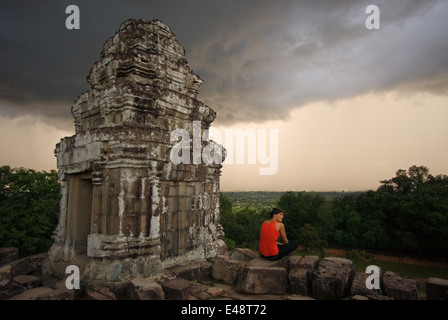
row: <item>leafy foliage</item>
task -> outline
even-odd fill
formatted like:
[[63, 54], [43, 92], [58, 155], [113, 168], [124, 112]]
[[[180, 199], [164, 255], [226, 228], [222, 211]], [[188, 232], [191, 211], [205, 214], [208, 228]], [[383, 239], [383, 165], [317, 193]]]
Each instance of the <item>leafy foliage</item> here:
[[278, 204], [284, 211], [285, 215], [284, 223], [287, 229], [288, 238], [296, 239], [303, 245], [309, 249], [311, 248], [321, 250], [328, 245], [326, 240], [327, 228], [332, 226], [332, 218], [330, 208], [325, 198], [321, 195], [316, 193], [302, 192], [295, 193], [291, 191], [284, 194], [280, 199]]
[[252, 207], [247, 207], [237, 211], [233, 211], [232, 208], [231, 201], [226, 196], [221, 193], [220, 195], [221, 207], [221, 215], [220, 221], [224, 229], [225, 237], [224, 241], [227, 243], [229, 238], [234, 242], [230, 242], [232, 246], [245, 247], [249, 247], [255, 249], [258, 243], [260, 232], [260, 227], [264, 220], [268, 219], [268, 209], [266, 208], [257, 209]]
[[[289, 239], [297, 239], [305, 247], [321, 250], [328, 245], [339, 246], [355, 250], [387, 251], [424, 258], [448, 257], [448, 177], [444, 175], [432, 176], [425, 166], [413, 166], [406, 170], [398, 170], [395, 177], [381, 181], [378, 190], [352, 194], [341, 197], [326, 197], [318, 193], [288, 191], [281, 196], [277, 205], [285, 211], [284, 222]], [[252, 206], [233, 212], [231, 201], [222, 195], [221, 220], [226, 236], [234, 241], [234, 245], [254, 244], [258, 241], [260, 227], [270, 208], [263, 207], [259, 208]]]
[[[417, 257], [435, 258], [448, 257], [448, 177], [444, 175], [432, 176], [426, 167], [411, 166], [408, 170], [398, 170], [395, 177], [383, 181], [377, 190], [337, 197], [308, 192], [286, 192], [279, 198], [277, 205], [285, 211], [284, 222], [289, 239], [297, 239], [303, 245], [310, 248], [322, 250], [326, 246], [340, 246], [356, 250], [386, 251], [413, 255]], [[51, 235], [56, 226], [59, 213], [60, 189], [56, 171], [42, 172], [21, 168], [12, 169], [8, 166], [2, 166], [0, 170], [0, 246], [10, 246], [17, 247], [21, 257], [47, 251], [52, 244]], [[260, 228], [263, 221], [268, 219], [272, 203], [266, 199], [257, 207], [255, 199], [251, 198], [251, 206], [242, 207], [239, 203], [236, 210], [227, 196], [221, 193], [221, 221], [229, 247], [247, 247], [254, 248], [258, 245]]]
[[44, 172], [38, 172], [34, 170], [21, 168], [12, 169], [8, 166], [2, 166], [0, 169], [0, 246], [10, 246], [18, 248], [20, 257], [47, 251], [52, 244], [51, 235], [56, 226], [59, 213], [60, 186], [58, 180], [56, 171]]

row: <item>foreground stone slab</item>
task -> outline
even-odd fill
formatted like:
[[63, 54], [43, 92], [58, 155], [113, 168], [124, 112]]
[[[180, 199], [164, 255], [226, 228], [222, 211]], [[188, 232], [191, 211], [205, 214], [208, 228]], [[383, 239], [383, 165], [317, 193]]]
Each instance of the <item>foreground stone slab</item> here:
[[10, 265], [6, 265], [2, 267], [0, 267], [0, 290], [5, 289], [9, 287], [12, 281], [12, 268]]
[[161, 286], [164, 292], [166, 299], [177, 300], [185, 300], [189, 299], [191, 291], [191, 282], [186, 280], [182, 279], [179, 278], [161, 283]]
[[257, 259], [253, 259], [248, 262], [247, 265], [251, 266], [264, 267], [276, 267], [283, 268], [288, 271], [288, 257], [286, 257], [276, 261], [270, 261], [260, 257], [255, 258]]
[[223, 294], [223, 292], [224, 292], [222, 288], [216, 287], [211, 287], [207, 289], [207, 293], [211, 295], [213, 297], [217, 297]]
[[54, 291], [55, 290], [47, 287], [39, 287], [37, 288], [32, 289], [28, 290], [25, 290], [24, 292], [13, 297], [9, 300], [37, 300], [37, 298], [43, 295], [48, 294]]
[[243, 268], [237, 282], [237, 291], [247, 294], [284, 294], [287, 292], [288, 284], [288, 277], [286, 268], [276, 267], [265, 267], [247, 266]]
[[40, 253], [42, 254], [38, 254], [26, 257], [15, 261], [11, 263], [10, 264], [12, 268], [12, 276], [23, 275], [29, 274], [42, 266], [43, 262], [47, 259], [48, 255], [47, 253]]
[[230, 256], [231, 259], [236, 260], [240, 260], [249, 261], [253, 259], [259, 258], [259, 255], [255, 252], [247, 248], [236, 248], [232, 253]]
[[311, 301], [312, 300], [316, 300], [313, 298], [308, 296], [304, 296], [296, 294], [293, 294], [285, 296], [284, 300], [307, 300]]
[[101, 287], [94, 291], [90, 290], [86, 290], [86, 298], [89, 300], [116, 300], [116, 297], [110, 289], [106, 287]]
[[316, 267], [319, 261], [319, 256], [307, 256], [303, 257], [295, 256], [290, 256], [289, 259], [289, 273], [288, 275], [289, 289], [291, 293], [300, 295], [307, 296], [311, 295], [311, 291], [312, 289], [311, 284], [312, 278], [312, 274]]
[[342, 299], [350, 294], [350, 288], [355, 272], [353, 261], [347, 259], [331, 257], [320, 260], [316, 270], [313, 272], [312, 279], [312, 296], [317, 299], [328, 300], [335, 300]]
[[[320, 260], [318, 256], [305, 256], [296, 263], [298, 264], [294, 267], [305, 269], [312, 271], [316, 268]], [[295, 266], [290, 266], [290, 270], [291, 269]]]
[[414, 279], [409, 279], [401, 276], [395, 273], [390, 271], [386, 271], [383, 278], [383, 286], [384, 294], [395, 299], [400, 300], [418, 300], [418, 292], [416, 283]]
[[429, 278], [426, 285], [426, 299], [431, 300], [448, 300], [448, 280], [439, 278]]
[[79, 290], [70, 290], [66, 288], [61, 288], [59, 289], [55, 289], [52, 291], [45, 292], [37, 296], [35, 299], [36, 300], [76, 300], [80, 298], [80, 295]]
[[13, 280], [18, 284], [26, 288], [26, 289], [30, 289], [35, 288], [39, 286], [41, 282], [40, 278], [32, 275], [21, 275], [14, 277], [14, 279]]
[[370, 275], [363, 272], [356, 272], [351, 286], [351, 290], [350, 290], [352, 295], [358, 295], [365, 296], [373, 294], [376, 295], [381, 295], [382, 293], [381, 287], [378, 289], [372, 288], [374, 289], [368, 289], [366, 285], [366, 281], [367, 279]]
[[209, 262], [204, 260], [205, 261], [193, 261], [188, 263], [184, 263], [170, 268], [168, 270], [173, 273], [176, 277], [181, 278], [192, 281], [192, 280], [205, 279], [212, 279], [212, 270], [213, 264]]
[[223, 255], [218, 255], [215, 259], [212, 270], [212, 275], [215, 280], [221, 280], [226, 284], [233, 285], [237, 280], [239, 274], [246, 264], [245, 261], [235, 260], [231, 259], [227, 256]]
[[303, 258], [300, 256], [290, 256], [288, 259], [288, 269], [291, 270], [297, 268], [298, 268], [300, 261]]
[[4, 265], [17, 260], [18, 258], [18, 249], [13, 247], [0, 247], [0, 266]]
[[299, 295], [304, 296], [309, 296], [311, 293], [311, 271], [304, 269], [297, 268], [291, 270], [288, 275], [289, 289], [290, 293]]
[[134, 279], [130, 282], [129, 294], [129, 298], [135, 300], [161, 300], [165, 299], [165, 294], [161, 286], [157, 283], [148, 279], [140, 278]]

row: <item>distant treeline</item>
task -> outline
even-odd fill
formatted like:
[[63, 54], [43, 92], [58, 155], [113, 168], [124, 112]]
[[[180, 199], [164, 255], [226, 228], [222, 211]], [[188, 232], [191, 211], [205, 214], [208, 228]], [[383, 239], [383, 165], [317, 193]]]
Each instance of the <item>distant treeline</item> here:
[[[326, 194], [310, 192], [286, 192], [281, 195], [276, 205], [285, 211], [284, 221], [289, 239], [296, 238], [303, 246], [320, 250], [331, 245], [351, 249], [377, 251], [411, 255], [418, 258], [447, 259], [448, 252], [448, 177], [444, 175], [432, 176], [425, 166], [413, 166], [406, 170], [398, 170], [395, 177], [388, 180], [380, 181], [381, 185], [376, 191], [342, 194]], [[253, 205], [238, 210], [232, 209], [232, 202], [225, 193], [221, 195], [221, 220], [226, 236], [226, 241], [229, 245], [255, 247], [258, 241], [260, 224], [268, 218], [269, 207], [265, 205], [257, 206]]]
[[[448, 258], [448, 177], [444, 175], [432, 176], [425, 166], [413, 166], [406, 170], [398, 170], [395, 177], [382, 181], [380, 187], [375, 191], [342, 194], [340, 193], [286, 192], [282, 194], [258, 193], [251, 193], [250, 204], [244, 207], [234, 205], [225, 192], [221, 194], [221, 221], [225, 234], [225, 240], [229, 246], [256, 247], [262, 222], [268, 218], [268, 213], [273, 205], [283, 209], [285, 213], [284, 221], [288, 237], [297, 239], [300, 244], [310, 248], [321, 249], [330, 246], [335, 246], [361, 250], [382, 251], [409, 255], [419, 258]], [[20, 256], [24, 256], [47, 251], [53, 242], [51, 236], [57, 224], [59, 214], [60, 186], [56, 171], [42, 172], [21, 168], [14, 169], [3, 165], [0, 169], [0, 247], [11, 246], [18, 248]], [[263, 196], [257, 201], [257, 195]], [[241, 204], [249, 202], [241, 200]]]
[[[234, 208], [243, 207], [249, 207], [253, 206], [260, 207], [276, 205], [285, 192], [271, 191], [222, 191], [221, 193], [225, 196], [231, 201]], [[313, 191], [309, 193], [317, 194], [322, 196], [328, 200], [344, 197], [350, 195], [359, 195], [365, 192], [359, 191], [350, 192], [342, 191], [329, 191], [317, 192]]]

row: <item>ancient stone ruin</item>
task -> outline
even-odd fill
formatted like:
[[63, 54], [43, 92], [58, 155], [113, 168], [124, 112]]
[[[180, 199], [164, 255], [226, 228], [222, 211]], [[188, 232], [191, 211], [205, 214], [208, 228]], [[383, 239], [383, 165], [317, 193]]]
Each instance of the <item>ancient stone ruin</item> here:
[[231, 252], [225, 252], [208, 261], [204, 259], [182, 263], [165, 269], [159, 273], [150, 277], [141, 277], [119, 281], [81, 279], [79, 290], [67, 287], [67, 274], [64, 269], [68, 262], [54, 263], [48, 260], [48, 253], [26, 257], [0, 266], [0, 300], [180, 300], [214, 300], [218, 299], [243, 301], [254, 300], [448, 300], [448, 280], [439, 278], [414, 279], [388, 271], [380, 271], [379, 288], [367, 288], [366, 283], [370, 274], [360, 271], [355, 271], [354, 264], [351, 260], [340, 257], [319, 258], [318, 256], [289, 256], [277, 261], [266, 261], [255, 252], [247, 248], [238, 248]]
[[[59, 223], [54, 235], [54, 244], [48, 253], [51, 261], [74, 261], [81, 256], [89, 258], [84, 277], [92, 279], [121, 280], [153, 275], [182, 262], [214, 257], [225, 249], [222, 227], [219, 222], [219, 196], [220, 162], [189, 161], [173, 162], [169, 157], [185, 150], [172, 149], [180, 141], [171, 134], [177, 129], [187, 130], [192, 137], [195, 130], [200, 130], [200, 141], [181, 141], [188, 144], [198, 143], [203, 148], [209, 144], [207, 132], [217, 113], [196, 98], [202, 81], [188, 66], [184, 50], [169, 27], [160, 21], [128, 20], [123, 23], [115, 34], [104, 43], [100, 58], [91, 69], [87, 79], [92, 89], [80, 95], [71, 108], [77, 134], [61, 139], [55, 150], [61, 185], [61, 199]], [[183, 159], [192, 159], [194, 149], [189, 155], [182, 154]]]

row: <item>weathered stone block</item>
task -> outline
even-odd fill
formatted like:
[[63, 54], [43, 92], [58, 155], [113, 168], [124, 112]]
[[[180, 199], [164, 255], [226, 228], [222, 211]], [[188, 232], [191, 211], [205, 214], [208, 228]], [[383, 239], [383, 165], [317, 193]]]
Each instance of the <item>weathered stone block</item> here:
[[434, 278], [432, 277], [427, 280], [426, 287], [426, 299], [429, 300], [448, 300], [448, 280], [439, 278]]
[[232, 253], [230, 256], [231, 259], [236, 260], [251, 261], [249, 260], [255, 259], [259, 257], [259, 255], [253, 251], [247, 248], [236, 248]]
[[[66, 278], [68, 274], [64, 273], [68, 265], [72, 264], [72, 262], [54, 262], [50, 260], [47, 260], [43, 262], [42, 267], [42, 272], [45, 276], [49, 276], [60, 279], [64, 279]], [[80, 268], [80, 275], [82, 275], [82, 272]]]
[[4, 289], [9, 287], [12, 281], [12, 269], [11, 265], [6, 265], [2, 267], [0, 267], [0, 290]]
[[14, 261], [18, 259], [18, 249], [13, 247], [0, 247], [0, 266], [7, 264]]
[[363, 272], [356, 272], [351, 286], [351, 290], [350, 291], [351, 295], [361, 295], [365, 296], [373, 294], [379, 295], [383, 293], [382, 292], [381, 288], [377, 289], [373, 288], [374, 289], [368, 289], [366, 285], [366, 280], [371, 275]]
[[291, 270], [299, 267], [299, 263], [302, 258], [301, 256], [289, 256], [288, 259], [288, 269]]
[[273, 267], [263, 267], [247, 266], [243, 268], [237, 281], [237, 291], [247, 294], [284, 294], [287, 292], [288, 284], [288, 276], [285, 268]]
[[210, 242], [207, 243], [205, 248], [206, 250], [206, 254], [205, 258], [208, 259], [216, 257], [216, 256], [224, 253], [227, 251], [227, 247], [223, 240], [221, 239], [217, 239], [217, 240]]
[[111, 292], [110, 288], [104, 287], [100, 287], [95, 290], [86, 290], [86, 291], [85, 295], [88, 300], [116, 300], [116, 298], [112, 291]]
[[19, 294], [12, 297], [11, 300], [36, 300], [43, 296], [53, 292], [55, 290], [47, 287], [38, 287], [32, 289], [26, 290]]
[[290, 293], [294, 294], [298, 294], [303, 296], [307, 296], [311, 295], [311, 283], [310, 279], [311, 275], [311, 271], [306, 269], [296, 268], [291, 270], [290, 270], [288, 275], [289, 289]]
[[117, 281], [128, 280], [139, 277], [148, 277], [162, 271], [162, 268], [157, 256], [146, 256], [142, 255], [135, 258], [115, 259], [110, 259], [106, 258], [100, 259], [91, 259], [85, 269], [85, 273], [89, 275], [88, 279], [102, 279], [110, 281]]
[[41, 267], [43, 263], [48, 256], [48, 254], [46, 253], [40, 253], [42, 254], [38, 254], [20, 259], [15, 261], [10, 264], [12, 267], [12, 273], [13, 277], [17, 275], [25, 275], [30, 273]]
[[0, 289], [0, 300], [6, 300], [11, 298], [12, 296], [12, 295], [11, 291], [4, 288], [4, 290]]
[[328, 300], [334, 300], [341, 299], [349, 295], [351, 285], [355, 272], [353, 262], [347, 259], [330, 257], [320, 260], [316, 270], [312, 273], [312, 296], [317, 299]]
[[215, 260], [213, 264], [212, 275], [214, 279], [223, 281], [225, 283], [231, 285], [235, 283], [241, 270], [245, 267], [245, 262], [240, 260], [236, 260], [230, 259], [228, 256], [220, 255], [215, 258]]
[[210, 298], [210, 296], [206, 291], [208, 290], [209, 286], [209, 285], [195, 281], [192, 281], [191, 283], [190, 290], [190, 295], [200, 300], [205, 300]]
[[40, 278], [32, 275], [19, 275], [13, 278], [13, 280], [18, 284], [28, 289], [35, 288], [39, 286], [41, 282]]
[[386, 271], [383, 278], [383, 290], [385, 295], [392, 297], [398, 300], [418, 300], [418, 293], [417, 286], [415, 280], [403, 277], [395, 273], [390, 271]]
[[0, 291], [2, 298], [0, 299], [8, 299], [12, 297], [23, 293], [27, 289], [22, 286], [13, 281], [12, 281], [9, 287], [3, 288], [7, 290]]
[[317, 266], [319, 262], [319, 257], [317, 256], [306, 256], [304, 257], [298, 261], [297, 268], [307, 269], [308, 270], [313, 271]]
[[129, 294], [129, 298], [135, 300], [161, 300], [165, 299], [165, 295], [163, 290], [161, 286], [157, 283], [151, 280], [142, 278], [138, 278], [130, 281]]
[[175, 300], [185, 300], [189, 298], [190, 297], [191, 289], [191, 282], [184, 279], [179, 278], [177, 279], [171, 280], [161, 283], [162, 288], [164, 292], [166, 299]]
[[[87, 300], [106, 300], [127, 299], [129, 295], [130, 282], [126, 281], [120, 281], [94, 280], [82, 278], [81, 281], [81, 287], [85, 293], [84, 294]], [[77, 292], [80, 290], [71, 290]]]
[[283, 268], [288, 271], [288, 257], [283, 258], [279, 260], [274, 261], [270, 261], [260, 257], [258, 257], [247, 262], [247, 265], [251, 266], [264, 267], [276, 267]]
[[359, 295], [355, 295], [347, 299], [351, 300], [364, 301], [369, 300], [369, 298], [365, 296]]
[[194, 261], [192, 262], [186, 263], [175, 266], [168, 269], [171, 272], [177, 277], [192, 281], [200, 279], [209, 279], [212, 277], [212, 273], [213, 263], [206, 261]]
[[70, 290], [66, 288], [61, 288], [51, 291], [45, 292], [36, 296], [35, 300], [58, 300], [56, 301], [65, 300], [77, 300], [79, 297], [78, 290]]
[[207, 293], [213, 297], [217, 297], [223, 294], [223, 292], [224, 292], [222, 288], [216, 287], [211, 287], [207, 289]]

